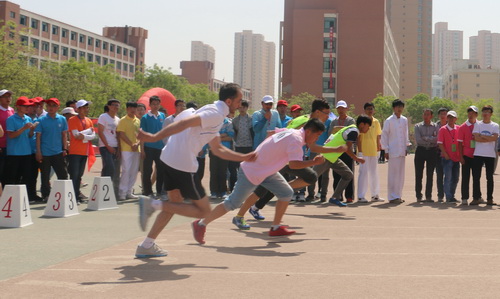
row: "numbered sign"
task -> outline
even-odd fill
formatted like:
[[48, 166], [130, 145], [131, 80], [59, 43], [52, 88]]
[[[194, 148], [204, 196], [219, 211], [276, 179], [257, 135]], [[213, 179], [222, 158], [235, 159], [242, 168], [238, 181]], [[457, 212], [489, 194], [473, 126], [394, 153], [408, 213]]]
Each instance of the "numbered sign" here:
[[56, 180], [52, 185], [51, 193], [47, 201], [47, 205], [44, 211], [44, 216], [53, 217], [67, 217], [77, 215], [79, 214], [77, 203], [77, 200], [71, 180]]
[[114, 209], [118, 208], [114, 191], [113, 185], [110, 177], [95, 177], [94, 179], [93, 186], [91, 191], [91, 195], [88, 201], [88, 205], [87, 209], [92, 210], [99, 210]]
[[30, 211], [29, 201], [25, 185], [6, 185], [1, 197], [0, 198], [0, 227], [22, 227], [33, 224]]

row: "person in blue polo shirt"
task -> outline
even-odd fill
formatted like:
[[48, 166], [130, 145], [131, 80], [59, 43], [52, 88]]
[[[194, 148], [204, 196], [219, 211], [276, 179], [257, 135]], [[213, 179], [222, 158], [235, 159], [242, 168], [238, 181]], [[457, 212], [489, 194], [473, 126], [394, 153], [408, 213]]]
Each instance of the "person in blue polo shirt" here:
[[[16, 102], [17, 112], [6, 120], [7, 142], [7, 158], [3, 176], [4, 178], [3, 183], [4, 185], [11, 184], [25, 184], [28, 190], [32, 190], [32, 181], [31, 177], [33, 173], [31, 170], [35, 162], [32, 154], [32, 150], [30, 142], [30, 138], [33, 136], [36, 125], [32, 123], [32, 119], [26, 115], [28, 107], [33, 103], [25, 96], [18, 98]], [[29, 200], [34, 201], [35, 199], [33, 194], [28, 194]]]
[[277, 128], [282, 128], [281, 120], [277, 111], [272, 109], [274, 101], [272, 97], [268, 95], [263, 97], [261, 104], [262, 104], [262, 109], [253, 113], [252, 118], [252, 123], [254, 134], [254, 140], [253, 147], [254, 149], [267, 138], [268, 131], [273, 131]]
[[[141, 142], [141, 157], [143, 160], [143, 169], [142, 186], [144, 190], [143, 194], [148, 196], [153, 195], [151, 176], [152, 174], [152, 166], [154, 160], [157, 175], [156, 184], [156, 188], [157, 196], [160, 196], [163, 192], [163, 178], [164, 170], [163, 163], [160, 159], [161, 150], [163, 149], [164, 145], [163, 141], [160, 140], [155, 142]], [[158, 96], [153, 96], [149, 98], [150, 111], [143, 116], [140, 121], [140, 127], [143, 131], [154, 134], [161, 130], [166, 117], [164, 113], [159, 112], [161, 100]]]
[[57, 113], [60, 106], [60, 102], [56, 97], [45, 100], [47, 110], [47, 114], [38, 119], [39, 124], [35, 130], [37, 151], [36, 152], [36, 160], [41, 164], [41, 191], [42, 197], [45, 202], [50, 194], [50, 175], [51, 167], [53, 168], [59, 180], [68, 180], [68, 174], [65, 161], [65, 157], [67, 153], [67, 136], [68, 126], [65, 117]]

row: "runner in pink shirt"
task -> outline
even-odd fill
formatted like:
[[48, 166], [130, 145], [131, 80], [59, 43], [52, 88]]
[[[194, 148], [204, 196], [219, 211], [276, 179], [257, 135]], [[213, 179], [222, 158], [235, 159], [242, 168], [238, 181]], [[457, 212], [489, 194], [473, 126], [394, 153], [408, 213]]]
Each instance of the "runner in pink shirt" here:
[[477, 121], [478, 113], [478, 108], [475, 106], [471, 106], [467, 108], [468, 119], [460, 127], [458, 130], [458, 149], [460, 157], [460, 162], [462, 166], [461, 176], [462, 174], [461, 183], [461, 193], [462, 205], [468, 205], [470, 181], [472, 170], [472, 164], [474, 156], [475, 146], [475, 141], [472, 133], [475, 125]]
[[454, 197], [459, 178], [460, 162], [460, 155], [458, 149], [458, 133], [459, 126], [455, 125], [457, 118], [457, 113], [454, 111], [448, 111], [447, 116], [448, 124], [441, 127], [438, 134], [438, 145], [441, 151], [441, 159], [443, 167], [444, 177], [444, 191], [447, 203], [456, 203], [458, 202]]
[[266, 139], [256, 148], [257, 158], [254, 162], [243, 162], [239, 171], [237, 182], [233, 191], [229, 197], [222, 203], [217, 206], [207, 217], [193, 222], [193, 234], [195, 239], [201, 244], [205, 243], [204, 238], [206, 227], [208, 224], [224, 215], [229, 211], [239, 208], [242, 203], [251, 195], [258, 185], [261, 185], [270, 191], [274, 193], [278, 200], [276, 207], [275, 217], [269, 235], [272, 236], [280, 236], [293, 234], [295, 231], [290, 230], [285, 226], [281, 224], [282, 218], [288, 206], [290, 200], [293, 195], [293, 190], [288, 183], [279, 172], [288, 162], [291, 169], [299, 169], [322, 164], [325, 159], [321, 156], [317, 156], [312, 160], [303, 161], [303, 152], [302, 148], [306, 143], [310, 144], [315, 142], [325, 129], [324, 125], [319, 119], [310, 119], [301, 130], [291, 129], [283, 130]]

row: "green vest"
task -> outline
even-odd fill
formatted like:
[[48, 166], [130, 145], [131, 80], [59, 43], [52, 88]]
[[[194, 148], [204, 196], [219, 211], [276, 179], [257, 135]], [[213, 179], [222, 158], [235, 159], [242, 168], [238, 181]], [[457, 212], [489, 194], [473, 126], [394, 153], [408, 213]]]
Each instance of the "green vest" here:
[[292, 129], [297, 129], [304, 125], [309, 121], [310, 117], [308, 113], [307, 115], [303, 115], [291, 120], [291, 121], [288, 123], [287, 128]]
[[[331, 134], [323, 146], [336, 147], [347, 144], [346, 143], [346, 141], [343, 137], [343, 133], [348, 129], [352, 128], [356, 128], [356, 125], [352, 125], [348, 126], [341, 129], [336, 133], [335, 134]], [[322, 154], [327, 160], [333, 163], [337, 161], [339, 157], [344, 153], [341, 152], [339, 153], [326, 153]]]

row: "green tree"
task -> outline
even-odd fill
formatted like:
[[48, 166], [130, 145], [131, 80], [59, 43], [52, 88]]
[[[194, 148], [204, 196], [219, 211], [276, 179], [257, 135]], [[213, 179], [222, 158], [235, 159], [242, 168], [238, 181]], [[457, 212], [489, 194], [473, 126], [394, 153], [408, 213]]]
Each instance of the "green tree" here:
[[379, 120], [381, 124], [393, 113], [392, 104], [395, 98], [391, 96], [383, 96], [380, 94], [371, 102], [374, 104], [375, 108], [375, 112], [374, 117], [378, 119]]
[[317, 97], [313, 95], [306, 92], [293, 96], [288, 99], [289, 107], [292, 105], [299, 105], [303, 108], [304, 112], [304, 114], [310, 114], [311, 112], [311, 107], [312, 103]]

